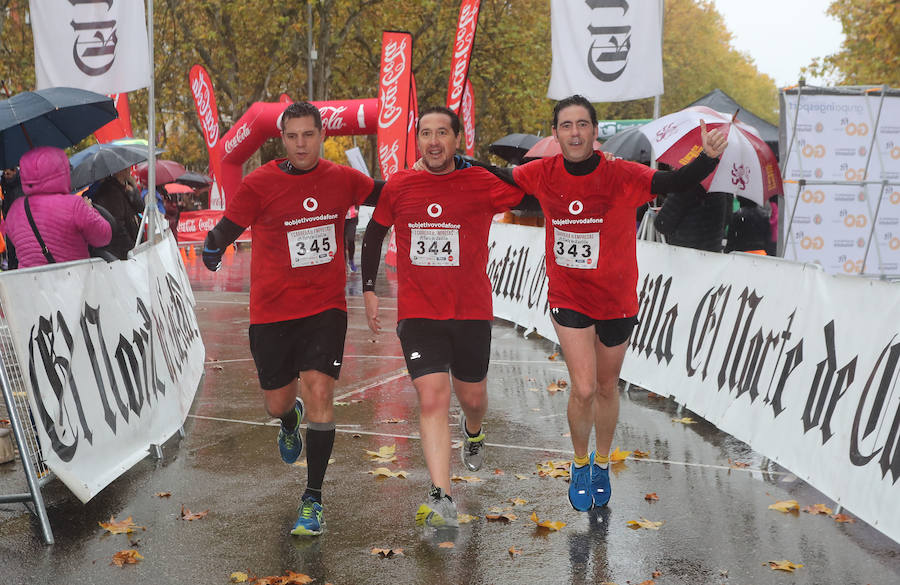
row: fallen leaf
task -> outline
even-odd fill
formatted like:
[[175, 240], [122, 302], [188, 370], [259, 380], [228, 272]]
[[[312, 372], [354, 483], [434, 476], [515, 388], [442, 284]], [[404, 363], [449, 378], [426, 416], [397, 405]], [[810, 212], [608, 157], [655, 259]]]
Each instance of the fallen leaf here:
[[485, 481], [475, 476], [462, 476], [454, 475], [450, 478], [452, 482], [458, 482], [475, 483]]
[[632, 454], [633, 458], [644, 458], [649, 457], [649, 452], [638, 450], [634, 450]]
[[161, 498], [167, 498], [171, 497], [171, 492], [157, 492], [154, 496]]
[[522, 474], [515, 474], [516, 479], [520, 480], [524, 480], [529, 479], [529, 476]]
[[212, 369], [219, 371], [220, 371], [224, 370], [224, 366], [220, 365], [214, 365], [213, 364]]
[[539, 392], [539, 389], [537, 388], [531, 387], [527, 389], [529, 390], [527, 391], [534, 392]]
[[730, 460], [732, 459], [728, 459], [729, 465], [733, 468], [745, 468], [749, 467], [750, 464], [745, 462], [735, 461]]
[[[303, 459], [299, 459], [294, 463], [291, 465], [304, 468], [308, 467], [308, 462], [305, 458]], [[335, 463], [335, 458], [330, 458], [328, 461], [329, 464]]]
[[392, 549], [382, 548], [373, 548], [371, 552], [372, 555], [378, 556], [381, 558], [393, 558], [396, 556], [403, 556], [403, 549], [401, 548]]
[[230, 581], [233, 583], [243, 583], [248, 581], [249, 577], [248, 573], [242, 572], [233, 572], [230, 576]]
[[537, 463], [538, 475], [542, 477], [548, 476], [551, 477], [560, 477], [569, 478], [569, 473], [570, 461], [565, 460], [551, 461], [553, 460], [542, 463]]
[[663, 522], [650, 521], [642, 517], [640, 520], [631, 520], [626, 523], [631, 528], [636, 530], [641, 528], [653, 530], [658, 530], [663, 524]]
[[408, 422], [405, 420], [407, 419], [390, 418], [389, 419], [385, 419], [381, 421], [380, 422], [384, 424], [396, 424]]
[[193, 513], [183, 505], [182, 506], [181, 515], [181, 519], [188, 521], [198, 520], [203, 518], [208, 515], [209, 511], [208, 509], [202, 512], [197, 513]]
[[798, 503], [796, 500], [788, 500], [786, 501], [780, 501], [767, 507], [769, 508], [784, 513], [788, 513], [799, 510]]
[[517, 549], [513, 546], [511, 546], [508, 550], [509, 555], [514, 558], [522, 554], [522, 550], [521, 549]]
[[462, 445], [462, 441], [461, 440], [457, 440], [451, 443], [451, 450], [455, 450], [460, 449]]
[[120, 521], [116, 521], [112, 515], [108, 523], [98, 522], [100, 526], [112, 534], [124, 534], [134, 532], [134, 528], [143, 528], [136, 525], [133, 521], [132, 517], [130, 515], [127, 519]]
[[438, 544], [439, 549], [440, 548], [447, 548], [447, 549], [456, 547], [454, 543], [450, 541], [446, 541]]
[[380, 467], [375, 469], [367, 472], [370, 474], [377, 476], [375, 477], [398, 478], [407, 478], [407, 471], [400, 470], [393, 472], [388, 469], [384, 467]]
[[348, 406], [350, 403], [351, 402], [341, 401], [334, 401], [333, 404], [333, 406]]
[[651, 575], [653, 578], [657, 578], [663, 575], [662, 574], [660, 571], [656, 570], [657, 571], [653, 571]]
[[494, 475], [504, 475], [504, 471], [498, 468], [493, 470]]
[[609, 461], [613, 463], [618, 462], [625, 461], [631, 453], [630, 451], [620, 451], [618, 445], [609, 457]]
[[664, 397], [653, 392], [648, 392], [647, 397], [648, 399], [655, 400], [660, 400], [664, 399]]
[[352, 438], [357, 438], [355, 439], [361, 438], [362, 435], [358, 433], [353, 433], [352, 436]]
[[805, 565], [792, 563], [791, 561], [785, 560], [780, 561], [768, 561], [768, 566], [773, 570], [779, 570], [789, 572], [794, 572], [795, 569], [803, 567]]
[[655, 581], [651, 580], [645, 580], [638, 584], [639, 585], [655, 585]]
[[821, 514], [831, 516], [833, 513], [833, 509], [829, 508], [824, 504], [816, 504], [812, 506], [807, 506], [802, 509], [802, 511], [810, 514], [815, 515]]
[[508, 513], [496, 514], [488, 514], [484, 517], [489, 521], [499, 521], [504, 523], [508, 523], [517, 520], [517, 516], [514, 514], [506, 512]]
[[554, 352], [553, 354], [549, 355], [547, 359], [552, 361], [556, 360], [557, 356], [558, 358], [560, 354], [559, 352]]
[[658, 501], [659, 499], [658, 495], [654, 492], [650, 493], [645, 494], [644, 499], [650, 501]]
[[559, 521], [550, 521], [548, 520], [540, 521], [536, 513], [537, 512], [533, 512], [530, 518], [538, 527], [547, 529], [553, 531], [559, 531], [562, 527], [566, 526], [566, 523]]
[[674, 419], [676, 418], [671, 419], [673, 423], [674, 422], [685, 424], [696, 424], [696, 420], [695, 422], [691, 417], [684, 417], [680, 419]]
[[465, 524], [470, 523], [474, 520], [476, 520], [480, 517], [462, 513], [458, 513], [458, 522], [461, 524]]
[[527, 504], [527, 500], [525, 500], [521, 498], [515, 497], [517, 498], [511, 498], [506, 501], [511, 502], [514, 506], [518, 505], [519, 506]]
[[547, 389], [550, 393], [554, 393], [565, 390], [564, 389], [564, 387], [559, 385], [557, 382], [553, 382], [548, 385]]
[[845, 514], [842, 513], [831, 516], [836, 522], [841, 523], [854, 523], [856, 522], [855, 518]]
[[111, 565], [122, 567], [126, 564], [136, 564], [145, 557], [141, 556], [136, 549], [128, 549], [126, 550], [122, 550], [117, 552], [113, 555]]
[[568, 382], [564, 379], [559, 379], [557, 382], [557, 383], [561, 388], [565, 388], [568, 386]]
[[378, 451], [365, 450], [366, 454], [370, 457], [372, 461], [379, 463], [389, 463], [396, 462], [397, 458], [395, 454], [396, 445], [390, 445], [388, 446], [381, 446]]

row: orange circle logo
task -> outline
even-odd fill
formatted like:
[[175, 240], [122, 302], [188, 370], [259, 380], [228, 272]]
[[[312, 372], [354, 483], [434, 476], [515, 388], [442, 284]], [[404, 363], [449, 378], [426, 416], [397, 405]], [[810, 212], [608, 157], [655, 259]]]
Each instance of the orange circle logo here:
[[895, 237], [890, 240], [889, 244], [889, 248], [892, 250], [896, 250], [900, 249], [900, 238]]
[[900, 159], [900, 146], [896, 146], [892, 148], [890, 152], [890, 156], [894, 159]]
[[896, 191], [895, 191], [891, 193], [890, 198], [890, 202], [893, 204], [900, 204], [900, 192]]
[[844, 272], [850, 274], [856, 274], [862, 271], [863, 260], [853, 261], [849, 260], [844, 263], [843, 268]]
[[825, 198], [824, 192], [820, 190], [813, 191], [809, 190], [804, 190], [801, 195], [801, 198], [804, 203], [811, 203], [820, 204], [824, 202]]
[[816, 250], [821, 250], [824, 246], [824, 242], [823, 238], [819, 236], [814, 237], [804, 236], [801, 241], [801, 248], [807, 250], [811, 249]]
[[857, 127], [855, 123], [848, 123], [845, 129], [846, 134], [852, 136], [857, 134]]
[[850, 228], [857, 227], [861, 228], [866, 227], [867, 223], [867, 219], [866, 215], [862, 214], [847, 214], [844, 218], [843, 222], [846, 227]]

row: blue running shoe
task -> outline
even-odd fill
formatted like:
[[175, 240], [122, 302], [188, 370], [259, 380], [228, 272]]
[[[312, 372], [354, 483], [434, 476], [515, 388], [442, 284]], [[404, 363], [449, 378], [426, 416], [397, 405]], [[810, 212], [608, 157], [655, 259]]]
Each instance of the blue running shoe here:
[[292, 535], [303, 536], [317, 536], [322, 534], [325, 529], [325, 524], [323, 512], [323, 505], [311, 498], [304, 498], [298, 510], [298, 518], [291, 532]]
[[570, 481], [568, 491], [568, 497], [571, 504], [576, 511], [586, 511], [592, 509], [593, 501], [590, 489], [591, 487], [591, 470], [593, 466], [593, 455], [592, 453], [589, 463], [581, 467], [577, 467], [572, 463], [570, 469]]
[[297, 424], [293, 431], [288, 431], [282, 426], [280, 428], [277, 441], [281, 458], [285, 463], [292, 464], [297, 460], [302, 450], [302, 440], [299, 433], [300, 421], [302, 420], [304, 412], [304, 406], [302, 400], [297, 397], [295, 405], [295, 410], [297, 413]]
[[611, 495], [611, 487], [609, 477], [609, 471], [608, 467], [605, 469], [593, 463], [595, 453], [591, 453], [591, 459], [592, 463], [591, 468], [591, 492], [593, 500], [593, 507], [598, 508], [606, 506], [610, 499]]

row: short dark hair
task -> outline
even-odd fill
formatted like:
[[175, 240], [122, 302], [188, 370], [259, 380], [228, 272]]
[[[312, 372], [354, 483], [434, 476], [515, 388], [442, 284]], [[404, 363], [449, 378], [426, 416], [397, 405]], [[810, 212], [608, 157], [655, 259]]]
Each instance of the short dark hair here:
[[281, 115], [279, 123], [279, 129], [283, 132], [286, 121], [293, 118], [312, 117], [315, 126], [318, 130], [322, 130], [322, 122], [320, 113], [316, 106], [308, 102], [305, 101], [301, 102], [295, 102], [291, 104], [285, 109]]
[[564, 108], [572, 106], [581, 106], [586, 108], [590, 116], [592, 124], [595, 126], [597, 125], [597, 118], [596, 111], [591, 102], [581, 95], [576, 94], [558, 101], [554, 108], [553, 112], [552, 127], [557, 128], [559, 114]]
[[457, 114], [448, 108], [443, 106], [430, 106], [420, 113], [416, 125], [416, 133], [418, 134], [419, 121], [425, 116], [429, 114], [443, 114], [449, 116], [451, 121], [451, 127], [455, 135], [458, 136], [460, 132], [461, 126], [460, 120]]

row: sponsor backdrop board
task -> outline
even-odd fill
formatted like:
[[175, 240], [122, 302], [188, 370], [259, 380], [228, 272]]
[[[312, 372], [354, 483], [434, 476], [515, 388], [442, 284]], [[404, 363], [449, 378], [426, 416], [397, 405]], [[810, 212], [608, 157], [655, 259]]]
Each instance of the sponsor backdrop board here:
[[[785, 205], [782, 237], [785, 243], [784, 257], [819, 264], [829, 273], [900, 276], [900, 92], [890, 91], [882, 98], [881, 92], [865, 94], [830, 91], [824, 92], [806, 88], [811, 94], [782, 93], [782, 158], [788, 157], [784, 172], [785, 186]], [[790, 223], [791, 210], [796, 210]]]
[[143, 247], [130, 260], [108, 263], [98, 260], [67, 263], [59, 268], [35, 268], [5, 272], [0, 275], [0, 298], [29, 395], [28, 399], [45, 463], [83, 503], [147, 455], [152, 444], [162, 444], [183, 425], [202, 375], [205, 351], [194, 313], [194, 297], [172, 235], [155, 245]]
[[[712, 253], [638, 240], [640, 323], [631, 336], [621, 378], [664, 396], [670, 396], [700, 416], [800, 476], [828, 496], [893, 539], [900, 542], [900, 516], [894, 503], [900, 495], [900, 389], [897, 384], [900, 367], [900, 284], [830, 275], [812, 265], [753, 255]], [[556, 341], [548, 314], [543, 229], [495, 223], [491, 229], [488, 271], [493, 286], [495, 314]]]

